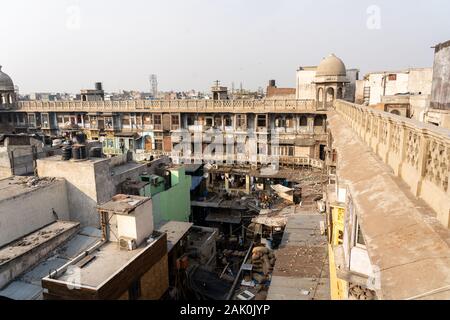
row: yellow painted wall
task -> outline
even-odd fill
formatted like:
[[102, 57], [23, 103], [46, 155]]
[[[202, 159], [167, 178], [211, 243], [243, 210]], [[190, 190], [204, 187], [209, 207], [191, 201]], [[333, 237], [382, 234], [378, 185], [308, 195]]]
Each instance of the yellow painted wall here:
[[334, 257], [334, 252], [333, 247], [342, 244], [343, 240], [345, 209], [344, 207], [336, 206], [331, 206], [331, 237], [330, 242], [328, 246], [329, 256], [330, 282], [330, 292], [332, 300], [340, 300], [347, 299], [348, 285], [346, 281], [342, 280], [337, 277], [336, 267]]

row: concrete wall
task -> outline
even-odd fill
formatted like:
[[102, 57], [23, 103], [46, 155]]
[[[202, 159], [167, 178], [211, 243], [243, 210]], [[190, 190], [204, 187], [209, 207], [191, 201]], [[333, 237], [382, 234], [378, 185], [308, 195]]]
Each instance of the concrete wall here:
[[418, 68], [416, 69], [410, 69], [409, 74], [408, 85], [408, 89], [410, 93], [419, 95], [427, 95], [431, 94], [432, 83], [433, 73], [433, 68]]
[[[412, 95], [428, 95], [431, 91], [431, 81], [433, 72], [431, 68], [417, 68], [398, 72], [394, 71], [390, 72], [389, 71], [377, 73], [372, 73], [368, 75], [368, 79], [365, 83], [365, 87], [370, 87], [370, 94], [369, 105], [379, 104], [382, 100], [381, 96], [389, 96], [399, 94], [405, 94], [409, 93]], [[396, 80], [389, 80], [389, 75], [396, 75]]]
[[[111, 197], [118, 193], [120, 184], [128, 178], [137, 180], [140, 174], [146, 170], [146, 166], [133, 163], [124, 163], [119, 159], [112, 162], [111, 159], [89, 159], [85, 161], [61, 161], [59, 157], [53, 157], [46, 159], [37, 159], [37, 165], [38, 175], [42, 177], [57, 177], [66, 179], [70, 214], [70, 220], [80, 222], [82, 226], [99, 226], [99, 218], [97, 210], [97, 205], [109, 201]], [[117, 165], [112, 167], [111, 164]]]
[[296, 99], [309, 99], [316, 100], [315, 85], [313, 82], [315, 77], [316, 71], [315, 69], [313, 70], [298, 70], [296, 78]]
[[434, 64], [433, 69], [433, 78], [431, 100], [431, 108], [440, 109], [450, 110], [450, 41], [449, 41], [437, 46], [435, 50]]
[[[70, 220], [80, 222], [82, 226], [99, 226], [99, 219], [96, 208], [97, 202], [97, 186], [95, 178], [95, 168], [93, 162], [89, 161], [74, 162], [70, 161], [61, 161], [52, 159], [53, 160], [41, 159], [37, 160], [37, 169], [39, 177], [55, 177], [67, 179], [67, 190], [70, 215]], [[103, 186], [107, 190], [109, 186], [106, 182]]]
[[185, 174], [185, 168], [179, 168], [175, 170], [171, 170], [172, 175], [172, 187], [169, 189], [152, 196], [153, 206], [153, 213], [155, 224], [157, 224], [162, 220], [170, 221], [171, 220], [188, 222], [190, 215], [190, 198], [191, 176]]
[[[369, 75], [368, 79], [368, 83], [366, 83], [370, 88], [370, 95], [369, 104], [372, 105], [380, 103], [382, 95], [394, 95], [400, 93], [408, 93], [408, 73], [404, 72], [394, 72], [390, 73], [388, 72], [386, 73], [373, 73]], [[389, 74], [395, 74], [398, 78], [395, 80], [389, 80], [388, 77]], [[384, 79], [386, 76], [386, 83], [384, 84], [385, 80]]]
[[62, 179], [45, 186], [38, 187], [33, 190], [5, 200], [0, 202], [0, 246], [10, 242], [57, 220], [53, 214], [52, 208], [57, 213], [59, 220], [69, 220], [69, 207], [66, 188], [66, 182]]

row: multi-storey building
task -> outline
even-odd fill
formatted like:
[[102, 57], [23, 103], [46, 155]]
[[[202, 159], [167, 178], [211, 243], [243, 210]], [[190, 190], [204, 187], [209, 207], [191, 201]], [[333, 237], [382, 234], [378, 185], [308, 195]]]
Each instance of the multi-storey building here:
[[[234, 147], [234, 153], [242, 153], [244, 162], [258, 161], [262, 158], [252, 158], [250, 149], [256, 148], [258, 154], [271, 155], [292, 161], [300, 161], [305, 158], [325, 159], [325, 148], [327, 143], [326, 108], [336, 97], [342, 97], [345, 83], [347, 83], [345, 66], [339, 58], [334, 56], [324, 59], [318, 68], [315, 83], [319, 98], [306, 100], [284, 99], [250, 100], [242, 99], [236, 100], [224, 99], [224, 94], [217, 94], [217, 99], [205, 100], [154, 100], [110, 101], [83, 99], [79, 101], [50, 102], [34, 101], [10, 101], [0, 106], [0, 131], [33, 132], [40, 131], [53, 136], [59, 135], [68, 129], [84, 131], [89, 139], [102, 141], [104, 152], [108, 154], [120, 154], [129, 150], [139, 153], [152, 154], [171, 153], [175, 156], [191, 157], [195, 156], [205, 159], [202, 155], [210, 143], [220, 141]], [[192, 153], [173, 153], [180, 141], [186, 142], [187, 132], [193, 144], [196, 134], [202, 137], [201, 148], [199, 152], [192, 143]], [[215, 160], [221, 160], [219, 153], [213, 152]], [[242, 144], [246, 146], [240, 151], [236, 151]]]

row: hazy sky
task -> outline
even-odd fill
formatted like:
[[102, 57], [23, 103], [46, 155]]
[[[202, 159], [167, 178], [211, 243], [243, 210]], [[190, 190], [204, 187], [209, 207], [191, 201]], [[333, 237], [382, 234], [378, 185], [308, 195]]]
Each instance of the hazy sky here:
[[216, 78], [229, 87], [233, 80], [237, 88], [242, 81], [245, 88], [265, 87], [269, 79], [276, 79], [278, 86], [294, 87], [295, 83], [295, 71], [299, 65], [317, 65], [323, 57], [332, 52], [342, 58], [348, 68], [360, 68], [361, 72], [432, 66], [433, 54], [431, 46], [450, 39], [450, 0], [409, 1], [357, 0], [323, 0], [319, 1], [285, 0], [166, 0], [162, 1], [136, 0], [2, 0], [0, 6], [2, 14], [0, 21], [0, 63], [23, 93], [45, 91], [77, 92], [82, 88], [92, 88], [95, 81], [103, 81], [106, 92], [130, 89], [149, 91], [148, 74], [157, 73], [160, 90], [185, 90], [194, 89], [207, 90]]

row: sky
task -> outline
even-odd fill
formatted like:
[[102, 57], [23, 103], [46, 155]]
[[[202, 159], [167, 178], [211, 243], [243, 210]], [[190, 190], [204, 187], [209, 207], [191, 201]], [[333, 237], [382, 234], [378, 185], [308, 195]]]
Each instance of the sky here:
[[412, 67], [431, 67], [433, 63], [433, 46], [450, 39], [450, 0], [394, 0], [276, 0], [77, 0], [1, 0], [0, 5], [2, 15], [0, 22], [0, 63], [5, 73], [9, 74], [22, 93], [37, 92], [78, 92], [83, 88], [92, 88], [95, 82], [100, 81], [107, 92], [126, 90], [149, 91], [149, 74], [157, 74], [160, 91], [208, 90], [215, 80], [220, 80], [222, 85], [239, 87], [241, 81], [244, 88], [254, 89], [267, 86], [269, 79], [276, 79], [278, 87], [295, 87], [295, 70], [300, 66], [317, 65], [327, 54], [334, 53], [342, 59], [348, 68], [359, 68], [362, 74], [372, 71], [394, 70]]

